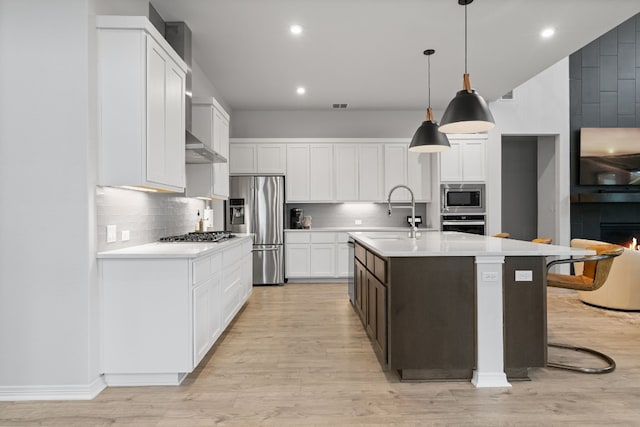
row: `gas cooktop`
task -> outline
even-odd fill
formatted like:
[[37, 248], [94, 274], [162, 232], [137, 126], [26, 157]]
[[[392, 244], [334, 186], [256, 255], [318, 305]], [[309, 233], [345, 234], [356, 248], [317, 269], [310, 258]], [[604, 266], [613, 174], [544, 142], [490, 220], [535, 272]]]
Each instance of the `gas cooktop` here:
[[213, 231], [211, 232], [192, 232], [185, 234], [181, 235], [164, 237], [159, 239], [159, 241], [164, 242], [205, 242], [203, 243], [220, 242], [225, 241], [236, 236], [226, 231]]

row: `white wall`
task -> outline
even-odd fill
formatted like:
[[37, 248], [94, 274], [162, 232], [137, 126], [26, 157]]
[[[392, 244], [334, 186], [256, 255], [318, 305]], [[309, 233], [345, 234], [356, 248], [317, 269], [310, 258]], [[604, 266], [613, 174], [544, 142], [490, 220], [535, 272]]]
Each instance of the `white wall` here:
[[490, 214], [488, 221], [488, 234], [500, 233], [501, 221], [501, 135], [532, 135], [543, 136], [555, 139], [556, 173], [557, 185], [553, 191], [556, 197], [557, 238], [553, 240], [558, 244], [568, 245], [570, 238], [570, 168], [569, 113], [569, 85], [568, 58], [565, 58], [522, 85], [514, 89], [514, 100], [489, 103], [496, 122], [496, 127], [489, 132], [488, 149], [487, 188], [488, 207]]
[[0, 0], [0, 180], [0, 398], [52, 397], [87, 398], [101, 390], [98, 363], [98, 294], [95, 255], [95, 218], [94, 201], [96, 174], [96, 105], [95, 28], [90, 18], [94, 13], [92, 0]]

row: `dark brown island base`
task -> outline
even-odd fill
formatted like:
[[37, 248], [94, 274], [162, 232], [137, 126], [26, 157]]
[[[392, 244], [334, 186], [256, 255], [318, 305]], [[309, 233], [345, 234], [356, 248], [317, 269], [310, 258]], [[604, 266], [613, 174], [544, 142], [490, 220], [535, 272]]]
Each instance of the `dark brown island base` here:
[[[471, 380], [477, 365], [478, 343], [478, 328], [477, 261], [475, 256], [447, 256], [443, 254], [410, 256], [404, 251], [401, 256], [385, 256], [363, 243], [372, 240], [356, 238], [354, 254], [355, 296], [354, 308], [360, 317], [383, 369], [397, 372], [402, 380]], [[502, 281], [502, 305], [495, 308], [485, 307], [490, 316], [502, 317], [504, 372], [509, 380], [527, 380], [529, 367], [546, 367], [547, 356], [545, 256], [504, 256], [501, 276], [481, 276], [488, 281]], [[516, 271], [525, 273], [528, 277], [516, 281]], [[426, 239], [436, 234], [423, 233]]]

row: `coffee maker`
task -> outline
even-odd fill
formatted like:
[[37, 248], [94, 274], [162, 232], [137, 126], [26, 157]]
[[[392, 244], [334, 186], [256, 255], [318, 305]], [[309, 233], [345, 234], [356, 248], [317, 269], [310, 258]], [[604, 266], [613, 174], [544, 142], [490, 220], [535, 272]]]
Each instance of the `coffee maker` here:
[[290, 210], [290, 227], [293, 229], [301, 229], [303, 228], [302, 221], [304, 215], [303, 214], [303, 209], [297, 208], [293, 208], [291, 209]]

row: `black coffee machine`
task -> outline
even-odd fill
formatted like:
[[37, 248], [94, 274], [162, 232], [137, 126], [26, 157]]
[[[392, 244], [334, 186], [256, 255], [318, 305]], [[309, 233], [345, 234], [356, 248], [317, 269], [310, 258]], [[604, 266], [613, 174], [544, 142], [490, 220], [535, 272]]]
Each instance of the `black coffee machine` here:
[[290, 209], [290, 227], [293, 229], [302, 229], [303, 227], [302, 223], [303, 215], [303, 209], [297, 208], [294, 208]]

